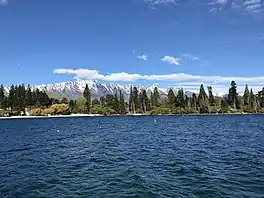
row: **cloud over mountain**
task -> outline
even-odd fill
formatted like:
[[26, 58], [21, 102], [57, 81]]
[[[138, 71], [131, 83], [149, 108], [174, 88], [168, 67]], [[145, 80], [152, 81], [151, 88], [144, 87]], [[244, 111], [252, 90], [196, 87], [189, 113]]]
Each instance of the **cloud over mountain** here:
[[136, 74], [138, 73], [131, 74], [124, 72], [117, 73], [103, 74], [96, 70], [84, 69], [56, 69], [52, 72], [55, 74], [64, 74], [73, 75], [75, 79], [80, 79], [99, 80], [113, 82], [133, 82], [141, 80], [151, 81], [155, 81], [178, 82], [187, 82], [191, 83], [196, 82], [200, 83], [221, 84], [229, 84], [233, 80], [238, 83], [245, 84], [257, 85], [264, 84], [264, 76], [249, 77], [229, 76], [206, 76], [194, 75], [182, 73], [159, 74], [152, 74], [146, 75]]

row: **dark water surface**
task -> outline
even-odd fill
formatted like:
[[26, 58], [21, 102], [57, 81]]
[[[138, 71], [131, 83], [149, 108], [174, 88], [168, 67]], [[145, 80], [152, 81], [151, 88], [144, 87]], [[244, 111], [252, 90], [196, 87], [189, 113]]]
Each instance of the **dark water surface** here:
[[264, 198], [264, 116], [195, 116], [155, 117], [156, 123], [153, 117], [113, 117], [79, 118], [39, 119], [7, 120], [0, 120], [0, 197], [28, 198], [33, 197], [177, 197], [235, 197]]

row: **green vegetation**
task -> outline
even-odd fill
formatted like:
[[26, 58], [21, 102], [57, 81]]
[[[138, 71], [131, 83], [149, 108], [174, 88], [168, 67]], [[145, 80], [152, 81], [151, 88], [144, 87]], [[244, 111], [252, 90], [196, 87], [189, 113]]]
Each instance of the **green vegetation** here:
[[30, 115], [35, 116], [40, 116], [57, 115], [68, 115], [70, 114], [69, 107], [67, 104], [55, 104], [53, 105], [52, 105], [48, 108], [42, 109], [44, 108], [35, 108], [30, 111]]
[[168, 108], [155, 107], [151, 112], [151, 115], [166, 115], [171, 114], [171, 110]]
[[183, 89], [179, 89], [176, 93], [171, 89], [168, 90], [167, 97], [161, 96], [156, 86], [153, 91], [154, 92], [143, 89], [140, 90], [136, 87], [130, 87], [130, 95], [128, 99], [128, 103], [126, 103], [124, 95], [120, 90], [113, 95], [111, 93], [100, 98], [92, 98], [92, 96], [88, 85], [86, 85], [83, 96], [74, 100], [68, 100], [67, 98], [63, 98], [60, 100], [49, 97], [45, 91], [41, 91], [37, 89], [32, 90], [30, 86], [25, 87], [23, 84], [16, 86], [12, 85], [10, 88], [8, 97], [5, 93], [3, 85], [0, 86], [0, 116], [25, 115], [41, 116], [54, 115], [67, 115], [73, 113], [89, 114], [114, 115], [112, 114], [124, 115], [128, 113], [132, 114], [136, 113], [157, 115], [180, 114], [208, 114], [227, 113], [231, 114], [252, 113], [264, 113], [264, 88], [256, 94], [246, 85], [243, 97], [238, 95], [236, 82], [232, 81], [230, 85], [229, 91], [227, 96], [222, 98], [213, 96], [213, 88], [210, 86], [207, 87], [208, 94], [206, 93], [204, 85], [201, 85], [199, 94], [193, 93], [191, 97], [186, 96]]
[[91, 95], [90, 90], [88, 86], [87, 84], [83, 93], [83, 96], [86, 100], [86, 105], [85, 103], [86, 109], [86, 113], [90, 113], [91, 109]]
[[92, 108], [92, 113], [94, 114], [109, 115], [114, 114], [115, 112], [112, 108], [108, 107], [104, 107], [100, 105], [96, 104], [98, 105], [94, 105]]
[[161, 98], [157, 88], [154, 88], [154, 91], [149, 94], [150, 98], [144, 96], [144, 100], [140, 99], [140, 105], [138, 105], [138, 97], [142, 96], [145, 90], [141, 90], [139, 96], [136, 88], [131, 87], [130, 91], [129, 106], [129, 112], [134, 113], [148, 113], [153, 115], [157, 115], [178, 114], [211, 114], [226, 113], [231, 114], [254, 113], [264, 113], [264, 87], [258, 94], [254, 94], [252, 90], [248, 91], [248, 86], [246, 86], [244, 96], [242, 97], [238, 95], [237, 88], [235, 81], [231, 81], [230, 88], [227, 97], [215, 97], [213, 94], [213, 89], [211, 86], [207, 86], [208, 94], [206, 92], [203, 84], [200, 86], [200, 90], [197, 96], [194, 92], [191, 97], [187, 97], [184, 93], [184, 89], [179, 89], [176, 94], [172, 89], [168, 90], [167, 98]]

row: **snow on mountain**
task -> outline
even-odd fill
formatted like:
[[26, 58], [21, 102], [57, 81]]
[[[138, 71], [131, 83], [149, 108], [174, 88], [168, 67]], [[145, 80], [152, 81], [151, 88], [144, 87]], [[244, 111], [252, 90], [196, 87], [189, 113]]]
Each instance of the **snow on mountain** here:
[[[108, 94], [113, 94], [118, 93], [121, 91], [126, 101], [128, 100], [130, 92], [130, 87], [135, 85], [128, 84], [124, 85], [114, 83], [110, 83], [104, 84], [94, 81], [90, 80], [78, 80], [76, 81], [69, 81], [60, 83], [50, 84], [46, 84], [38, 85], [31, 88], [35, 89], [38, 88], [39, 90], [44, 91], [51, 97], [57, 98], [60, 99], [64, 97], [68, 98], [69, 99], [75, 99], [82, 96], [86, 85], [87, 84], [91, 92], [92, 99], [93, 98], [99, 98]], [[152, 90], [152, 93], [155, 87], [155, 86], [148, 87], [142, 86], [137, 86], [138, 90], [145, 88], [149, 97]], [[167, 94], [169, 89], [159, 88], [158, 89], [161, 97], [165, 97]], [[194, 92], [187, 91], [185, 92], [186, 96], [191, 97], [193, 93]], [[173, 89], [176, 95], [177, 94], [178, 88], [173, 88]], [[9, 92], [9, 88], [5, 88], [6, 93], [8, 93]]]
[[[114, 83], [103, 84], [95, 81], [87, 80], [78, 80], [76, 81], [71, 81], [59, 83], [54, 84], [40, 85], [33, 87], [44, 91], [49, 95], [52, 97], [59, 98], [65, 97], [71, 99], [77, 98], [82, 96], [84, 90], [86, 85], [87, 84], [91, 92], [92, 99], [93, 98], [99, 98], [108, 94], [113, 94], [118, 93], [121, 91], [124, 95], [125, 99], [128, 100], [130, 92], [130, 87], [134, 85], [128, 84], [130, 85], [122, 85]], [[146, 89], [147, 92], [150, 96], [150, 91], [153, 91], [154, 87], [150, 87], [136, 86], [139, 90], [143, 88]], [[161, 95], [165, 95], [167, 94], [167, 90], [165, 89], [159, 89], [159, 91]]]

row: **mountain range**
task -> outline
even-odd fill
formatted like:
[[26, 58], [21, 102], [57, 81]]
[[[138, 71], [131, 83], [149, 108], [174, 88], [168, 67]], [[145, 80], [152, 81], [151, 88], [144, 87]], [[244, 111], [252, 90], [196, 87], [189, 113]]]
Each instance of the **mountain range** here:
[[[87, 84], [90, 90], [92, 99], [93, 98], [99, 98], [108, 94], [113, 94], [118, 93], [121, 91], [124, 96], [124, 97], [127, 102], [130, 94], [130, 87], [135, 85], [130, 84], [124, 85], [113, 83], [109, 83], [105, 84], [90, 80], [78, 80], [74, 81], [69, 81], [60, 83], [50, 84], [44, 84], [31, 87], [34, 89], [38, 88], [39, 90], [44, 91], [51, 97], [55, 98], [60, 99], [64, 97], [68, 99], [75, 99], [82, 96], [86, 85]], [[139, 89], [137, 90], [146, 89], [148, 96], [150, 96], [151, 92], [152, 90], [152, 93], [155, 87], [156, 86], [145, 87], [147, 86], [135, 86]], [[157, 87], [159, 91], [161, 98], [166, 97], [168, 92], [169, 88], [166, 89]], [[189, 91], [185, 91], [185, 95], [189, 97], [191, 97], [193, 93]], [[179, 88], [172, 88], [176, 95]], [[9, 92], [9, 88], [5, 88], [5, 89], [7, 93]]]
[[[130, 84], [124, 85], [123, 85], [115, 83], [109, 83], [105, 84], [90, 80], [79, 80], [75, 81], [69, 81], [60, 83], [43, 85], [39, 85], [34, 87], [46, 92], [50, 97], [59, 98], [59, 99], [63, 97], [70, 99], [74, 99], [82, 96], [86, 85], [87, 84], [90, 90], [92, 99], [93, 98], [99, 98], [108, 94], [113, 94], [118, 93], [121, 91], [126, 101], [128, 100], [130, 93], [130, 87], [135, 85]], [[152, 90], [153, 91], [155, 87], [153, 86], [149, 87], [141, 86], [135, 86], [139, 89], [138, 90], [145, 88], [149, 97]], [[167, 95], [167, 91], [166, 89], [158, 88], [159, 92], [161, 96], [165, 96]]]

